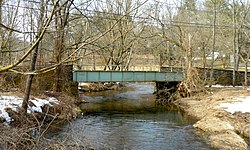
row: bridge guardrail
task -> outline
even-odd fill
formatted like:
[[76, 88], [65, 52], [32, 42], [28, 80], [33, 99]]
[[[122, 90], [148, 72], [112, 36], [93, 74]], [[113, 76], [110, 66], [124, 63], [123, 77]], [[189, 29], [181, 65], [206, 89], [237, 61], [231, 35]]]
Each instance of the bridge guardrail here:
[[126, 68], [125, 69], [125, 65], [99, 65], [87, 64], [81, 65], [75, 64], [74, 66], [74, 70], [85, 70], [100, 71], [104, 71], [105, 67], [108, 69], [105, 70], [111, 70], [108, 68], [116, 67], [117, 70], [113, 70], [116, 71], [159, 71], [160, 73], [160, 68], [162, 68], [158, 65], [145, 66], [141, 65], [131, 65]]

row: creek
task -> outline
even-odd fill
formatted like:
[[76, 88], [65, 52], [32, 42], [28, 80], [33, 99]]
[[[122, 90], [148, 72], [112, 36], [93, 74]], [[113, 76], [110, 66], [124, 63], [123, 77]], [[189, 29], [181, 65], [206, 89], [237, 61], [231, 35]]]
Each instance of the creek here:
[[169, 107], [158, 106], [155, 102], [155, 96], [152, 94], [154, 90], [154, 84], [149, 84], [135, 83], [133, 84], [127, 84], [127, 86], [133, 87], [133, 90], [125, 91], [108, 91], [95, 93], [81, 94], [81, 97], [90, 102], [81, 105], [81, 109], [87, 114], [79, 118], [62, 127], [61, 131], [54, 133], [51, 137], [52, 140], [59, 140], [69, 145], [83, 145], [86, 147], [96, 149], [115, 149], [120, 150], [124, 149], [143, 150], [175, 150], [179, 149], [192, 150], [196, 149], [199, 150], [204, 150], [211, 149], [203, 140], [196, 136], [195, 131], [191, 125], [196, 121], [179, 109], [173, 106]]

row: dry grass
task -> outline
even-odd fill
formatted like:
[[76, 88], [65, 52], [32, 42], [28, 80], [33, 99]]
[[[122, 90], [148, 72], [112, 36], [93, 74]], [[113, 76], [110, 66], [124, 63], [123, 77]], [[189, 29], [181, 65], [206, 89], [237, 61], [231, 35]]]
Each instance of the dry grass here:
[[193, 95], [194, 94], [206, 91], [204, 82], [199, 76], [199, 75], [198, 71], [194, 68], [189, 68], [187, 71], [185, 80], [180, 83], [177, 91], [179, 96], [182, 97], [189, 97]]
[[162, 98], [158, 99], [157, 102], [163, 105], [175, 104], [180, 98], [189, 97], [196, 95], [203, 95], [208, 92], [207, 91], [205, 88], [205, 84], [203, 80], [199, 77], [199, 75], [198, 71], [194, 68], [189, 68], [187, 71], [185, 80], [183, 81], [179, 84], [177, 86], [173, 84], [172, 87], [165, 88], [165, 89], [159, 92], [158, 92]]
[[30, 133], [32, 132], [34, 128], [17, 128], [1, 127], [0, 130], [0, 149], [4, 149], [6, 150], [11, 149], [9, 150], [15, 149], [13, 150], [22, 149], [36, 149], [34, 148], [38, 146], [37, 145], [36, 141], [34, 137], [32, 137]]
[[[61, 114], [57, 113], [56, 115], [49, 114], [54, 112], [56, 110], [50, 111], [51, 107], [50, 109], [44, 109], [48, 111], [44, 113], [35, 113], [24, 115], [12, 111], [11, 116], [15, 121], [10, 125], [12, 126], [5, 126], [1, 125], [0, 128], [0, 149], [15, 150], [22, 150], [45, 149], [68, 149], [68, 146], [63, 143], [54, 141], [52, 142], [44, 137], [47, 131], [49, 131], [50, 127], [55, 126], [59, 126], [63, 123], [66, 123], [66, 121], [69, 121], [69, 116], [73, 117], [72, 116], [72, 112], [73, 111], [69, 112], [69, 108], [63, 107], [65, 108], [60, 108]], [[69, 114], [66, 117], [65, 114]], [[55, 109], [60, 109], [58, 108], [52, 108]], [[67, 118], [62, 118], [65, 117]]]
[[[70, 96], [60, 93], [48, 93], [37, 95], [40, 98], [46, 98], [50, 96], [56, 97], [60, 102], [59, 104], [55, 104], [52, 106], [46, 105], [42, 107], [43, 113], [36, 113], [36, 112], [29, 114], [24, 115], [16, 112], [10, 109], [6, 110], [14, 121], [10, 125], [10, 127], [3, 126], [1, 123], [0, 127], [0, 149], [9, 149], [13, 150], [18, 149], [16, 150], [23, 149], [67, 149], [65, 145], [61, 143], [52, 143], [48, 141], [44, 137], [45, 134], [51, 126], [57, 126], [69, 122], [73, 118], [77, 117], [81, 111], [76, 105], [80, 100], [78, 98]], [[18, 96], [22, 97], [22, 94], [17, 92], [11, 93], [1, 93], [7, 95]]]
[[41, 140], [46, 132], [54, 121], [54, 119], [58, 116], [54, 116], [52, 120], [50, 122], [46, 122], [46, 117], [50, 115], [48, 114], [44, 115], [44, 118], [40, 120], [37, 118], [36, 114], [24, 115], [20, 115], [22, 114], [14, 113], [12, 117], [16, 119], [14, 125], [10, 126], [1, 126], [0, 129], [0, 149], [10, 149], [19, 150], [26, 149], [24, 150], [31, 149], [41, 149], [40, 146]]

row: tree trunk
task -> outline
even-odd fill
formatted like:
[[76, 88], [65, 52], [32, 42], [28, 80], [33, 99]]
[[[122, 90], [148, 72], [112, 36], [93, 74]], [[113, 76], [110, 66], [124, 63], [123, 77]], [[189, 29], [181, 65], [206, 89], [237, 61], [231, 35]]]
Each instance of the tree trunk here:
[[190, 35], [188, 35], [188, 41], [189, 39], [188, 44], [188, 57], [187, 55], [188, 61], [188, 69], [187, 70], [191, 69], [193, 65], [192, 56], [193, 58], [192, 53], [192, 49], [191, 44], [192, 36]]
[[[33, 78], [34, 76], [33, 74], [29, 74], [27, 77], [27, 79], [25, 87], [25, 93], [24, 98], [22, 103], [22, 107], [21, 109], [24, 114], [26, 114], [27, 113], [29, 98], [31, 90]], [[39, 42], [34, 49], [33, 53], [32, 54], [30, 69], [30, 72], [34, 71], [36, 66], [36, 64], [38, 53], [39, 46], [40, 40]], [[38, 22], [38, 32], [39, 34], [38, 33], [39, 36], [42, 30], [43, 19], [44, 13], [44, 0], [41, 0], [40, 7], [41, 8], [40, 12], [40, 16]], [[38, 35], [37, 38], [39, 38]]]
[[210, 77], [210, 84], [209, 86], [211, 87], [213, 83], [213, 78], [214, 74], [213, 76], [214, 72], [213, 74], [214, 64], [214, 60], [215, 62], [214, 57], [215, 48], [216, 40], [216, 35], [215, 31], [216, 27], [216, 14], [217, 16], [216, 11], [216, 0], [213, 2], [213, 10], [214, 8], [213, 13], [213, 18], [214, 16], [213, 21], [213, 38], [212, 53], [212, 60], [211, 64]]
[[[56, 64], [60, 63], [62, 60], [64, 49], [64, 35], [65, 33], [64, 28], [62, 22], [63, 22], [61, 17], [63, 16], [59, 10], [57, 13], [56, 11], [56, 17], [55, 21], [56, 27], [56, 37], [55, 42], [54, 55], [54, 59]], [[61, 90], [61, 86], [60, 88], [61, 83], [61, 79], [62, 80], [60, 75], [62, 70], [62, 65], [60, 65], [56, 68], [55, 73], [55, 79], [53, 87], [53, 92], [60, 92]]]
[[202, 65], [203, 69], [203, 75], [205, 82], [207, 79], [207, 75], [206, 62], [207, 64], [206, 53], [205, 47], [206, 46], [202, 45], [203, 56], [202, 60], [203, 58], [202, 62], [203, 60], [203, 67]]
[[125, 70], [127, 70], [128, 72], [129, 68], [129, 67], [131, 59], [133, 53], [133, 49], [131, 48], [129, 52], [127, 53], [129, 53], [128, 56], [127, 61], [125, 66]]
[[233, 28], [234, 26], [233, 35], [233, 64], [234, 62], [233, 67], [233, 82], [232, 80], [233, 86], [235, 86], [236, 76], [237, 65], [236, 52], [236, 15], [235, 4], [235, 0], [233, 0]]
[[[1, 27], [0, 28], [0, 66], [2, 61], [3, 60], [1, 56], [2, 56], [2, 51], [1, 47], [3, 40], [3, 34], [2, 36], [3, 31]], [[0, 0], [0, 24], [2, 24], [2, 8], [3, 0]]]
[[[60, 5], [58, 2], [57, 6], [62, 8], [56, 12], [55, 15], [55, 21], [56, 35], [54, 53], [54, 59], [57, 64], [59, 64], [62, 60], [66, 49], [65, 48], [65, 40], [64, 42], [65, 34], [65, 28], [68, 23], [69, 11], [70, 11], [69, 9], [73, 2], [74, 1], [65, 1], [64, 3]], [[56, 68], [55, 73], [55, 78], [53, 88], [53, 92], [61, 92], [62, 84], [62, 67], [64, 66], [60, 65]]]
[[247, 53], [247, 57], [245, 63], [245, 76], [244, 79], [245, 77], [244, 83], [246, 87], [248, 84], [248, 63], [250, 56], [249, 58], [249, 53]]

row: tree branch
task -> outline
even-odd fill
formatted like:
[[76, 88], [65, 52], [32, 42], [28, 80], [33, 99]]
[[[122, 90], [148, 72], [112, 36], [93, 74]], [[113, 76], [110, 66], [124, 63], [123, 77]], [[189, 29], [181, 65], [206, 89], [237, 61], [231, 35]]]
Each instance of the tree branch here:
[[[29, 49], [18, 61], [13, 64], [0, 68], [0, 72], [6, 71], [16, 66], [22, 62], [33, 50], [39, 43], [42, 39], [49, 25], [52, 20], [54, 14], [56, 10], [57, 5], [54, 5], [54, 6], [49, 18], [48, 18], [46, 23], [41, 33], [37, 39]], [[58, 0], [57, 0], [56, 4], [57, 3], [60, 1]]]
[[24, 33], [20, 31], [12, 28], [10, 27], [5, 26], [4, 24], [0, 23], [0, 27], [2, 27], [13, 32]]

